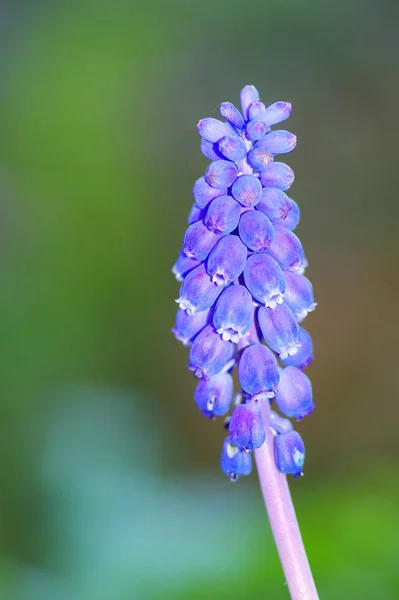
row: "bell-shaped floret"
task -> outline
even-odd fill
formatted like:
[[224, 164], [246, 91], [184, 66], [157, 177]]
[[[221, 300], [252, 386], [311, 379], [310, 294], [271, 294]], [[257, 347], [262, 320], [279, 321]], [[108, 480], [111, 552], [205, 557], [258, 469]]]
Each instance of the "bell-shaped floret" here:
[[195, 183], [193, 189], [193, 193], [194, 199], [196, 203], [200, 208], [204, 208], [215, 198], [226, 194], [227, 190], [223, 188], [217, 189], [209, 185], [205, 179], [205, 177], [200, 177]]
[[273, 104], [267, 107], [263, 119], [268, 127], [279, 123], [285, 120], [290, 116], [292, 108], [291, 104], [287, 102], [280, 102], [273, 103]]
[[267, 254], [262, 253], [249, 256], [244, 271], [244, 278], [246, 286], [255, 299], [269, 307], [274, 308], [283, 302], [283, 294], [285, 290], [285, 282], [283, 273], [279, 265], [272, 257]]
[[204, 264], [201, 263], [199, 266], [189, 272], [186, 276], [180, 290], [180, 297], [176, 300], [181, 308], [191, 314], [208, 310], [214, 303], [222, 291], [221, 287], [213, 283], [205, 268]]
[[218, 149], [221, 154], [226, 158], [231, 161], [238, 161], [242, 159], [246, 156], [246, 146], [244, 140], [240, 137], [230, 135], [223, 138], [218, 142]]
[[225, 195], [217, 198], [210, 203], [208, 207], [204, 221], [205, 225], [214, 233], [222, 233], [227, 234], [233, 231], [237, 226], [240, 218], [241, 210], [240, 204], [230, 196]]
[[247, 333], [253, 321], [254, 309], [251, 295], [245, 287], [241, 285], [232, 285], [223, 291], [218, 300], [213, 315], [213, 324], [218, 333], [221, 334], [224, 340], [230, 340], [235, 343]]
[[198, 132], [201, 137], [210, 142], [214, 143], [219, 141], [222, 137], [231, 135], [232, 132], [229, 126], [225, 123], [214, 118], [205, 118], [200, 120], [197, 126]]
[[259, 404], [256, 400], [245, 404], [241, 404], [235, 407], [230, 420], [229, 427], [229, 432], [230, 438], [234, 445], [243, 450], [250, 451], [261, 446], [264, 442], [266, 437], [264, 424]]
[[251, 104], [248, 110], [248, 116], [249, 120], [256, 120], [263, 121], [264, 118], [266, 114], [266, 108], [263, 102], [258, 101]]
[[295, 430], [280, 434], [275, 437], [275, 459], [276, 465], [279, 471], [284, 474], [290, 474], [297, 477], [302, 475], [305, 453], [304, 443], [301, 437]]
[[291, 209], [290, 198], [280, 189], [272, 187], [267, 187], [262, 189], [262, 196], [260, 202], [257, 204], [256, 209], [264, 213], [272, 222], [278, 221], [284, 221]]
[[250, 475], [252, 468], [252, 459], [251, 454], [240, 449], [233, 445], [229, 437], [227, 437], [224, 442], [222, 450], [220, 465], [223, 472], [230, 477], [231, 481], [236, 481], [239, 476]]
[[193, 269], [200, 264], [200, 261], [190, 257], [187, 257], [185, 253], [181, 252], [176, 262], [172, 268], [172, 273], [174, 274], [177, 281], [182, 282], [187, 273]]
[[266, 169], [270, 164], [273, 160], [273, 154], [266, 148], [260, 146], [256, 146], [248, 152], [247, 160], [249, 165], [256, 171], [260, 172]]
[[203, 221], [198, 221], [189, 226], [185, 234], [183, 245], [183, 252], [189, 257], [194, 258], [199, 261], [204, 261], [214, 247], [216, 243], [220, 238], [222, 234], [217, 234], [211, 231], [206, 226]]
[[256, 141], [261, 139], [266, 134], [267, 130], [267, 126], [263, 121], [255, 120], [249, 120], [246, 125], [246, 134], [248, 139], [252, 141]]
[[229, 102], [223, 102], [220, 106], [220, 112], [223, 117], [232, 125], [237, 128], [241, 130], [244, 125], [244, 121], [241, 114], [237, 108], [233, 104]]
[[257, 89], [252, 85], [246, 85], [242, 90], [240, 95], [242, 112], [245, 121], [247, 121], [249, 117], [249, 109], [252, 104], [259, 101], [259, 93]]
[[296, 319], [290, 308], [284, 303], [277, 306], [273, 309], [269, 308], [261, 307], [258, 313], [258, 322], [264, 338], [267, 344], [277, 353], [281, 359], [285, 359], [288, 355], [292, 355], [296, 354], [300, 346], [299, 335], [299, 327]]
[[238, 171], [235, 164], [226, 160], [218, 160], [211, 163], [206, 170], [205, 175], [205, 180], [211, 187], [224, 190], [232, 185], [235, 180], [236, 180]]
[[278, 162], [272, 162], [260, 173], [261, 182], [264, 187], [274, 187], [280, 189], [284, 191], [290, 188], [295, 178], [293, 170], [289, 166], [284, 163]]
[[176, 338], [184, 344], [182, 345], [188, 346], [199, 332], [205, 327], [209, 320], [209, 311], [200, 312], [193, 315], [188, 314], [187, 312], [179, 308], [176, 315], [176, 321], [175, 326], [172, 330]]
[[243, 352], [240, 359], [238, 370], [238, 375], [241, 387], [246, 392], [252, 396], [264, 395], [266, 397], [274, 397], [274, 392], [279, 380], [279, 376], [276, 359], [272, 352], [264, 345], [260, 344], [254, 344], [247, 347]]
[[217, 416], [224, 416], [228, 411], [232, 402], [234, 385], [232, 376], [228, 373], [219, 373], [212, 376], [208, 379], [201, 379], [197, 385], [194, 395], [194, 399], [198, 407], [204, 416], [209, 418], [213, 418]]
[[270, 151], [274, 155], [287, 153], [291, 151], [296, 147], [297, 139], [295, 135], [287, 131], [283, 130], [276, 130], [268, 133], [261, 139], [257, 142], [256, 146], [264, 148]]
[[284, 369], [280, 370], [280, 380], [275, 393], [276, 403], [281, 412], [285, 415], [290, 418], [302, 419], [313, 411], [314, 407], [312, 392], [312, 387], [310, 379], [300, 370], [293, 366], [289, 366]]
[[250, 210], [242, 214], [239, 224], [239, 234], [241, 239], [248, 248], [256, 252], [262, 252], [266, 250], [272, 242], [274, 235], [274, 228], [271, 222], [266, 215], [259, 211]]
[[306, 277], [296, 272], [285, 271], [286, 289], [283, 298], [293, 312], [299, 323], [306, 317], [308, 313], [314, 310], [316, 306], [314, 299], [312, 284]]
[[234, 183], [232, 187], [232, 195], [239, 203], [245, 207], [251, 208], [257, 204], [261, 198], [262, 190], [261, 184], [258, 178], [253, 175], [246, 174], [240, 176]]
[[301, 267], [304, 256], [302, 245], [298, 237], [293, 232], [286, 228], [276, 225], [274, 238], [269, 247], [268, 252], [279, 264], [283, 271], [289, 270], [294, 271], [298, 271]]
[[[282, 226], [292, 231], [296, 228], [299, 223], [301, 214], [300, 209], [298, 205], [294, 200], [290, 198], [289, 200], [290, 204], [289, 210], [285, 217], [281, 220], [277, 220], [273, 221], [273, 224]], [[266, 189], [268, 188], [263, 188]]]
[[313, 360], [313, 346], [312, 339], [310, 335], [306, 330], [299, 326], [299, 338], [300, 346], [297, 353], [292, 356], [288, 356], [284, 359], [282, 361], [284, 365], [291, 366], [289, 365], [295, 366], [302, 370], [304, 370]]
[[190, 364], [188, 368], [193, 371], [196, 377], [208, 379], [211, 376], [221, 372], [222, 370], [232, 358], [234, 354], [234, 344], [228, 341], [224, 341], [211, 325], [207, 325], [195, 338], [190, 349]]
[[213, 282], [219, 285], [226, 285], [233, 282], [243, 271], [246, 265], [247, 253], [247, 249], [238, 236], [232, 235], [223, 236], [219, 241], [210, 254], [207, 263], [207, 270]]

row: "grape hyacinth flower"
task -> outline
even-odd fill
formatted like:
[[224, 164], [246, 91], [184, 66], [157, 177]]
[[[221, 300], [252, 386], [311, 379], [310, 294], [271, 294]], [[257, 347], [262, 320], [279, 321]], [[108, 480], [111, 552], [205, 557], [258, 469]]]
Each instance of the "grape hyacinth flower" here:
[[[198, 124], [202, 153], [211, 161], [193, 187], [194, 204], [191, 208], [181, 251], [172, 270], [181, 285], [174, 334], [189, 350], [189, 368], [199, 380], [194, 395], [197, 408], [207, 418], [225, 417], [232, 407], [232, 414], [224, 422], [229, 434], [223, 444], [220, 462], [222, 471], [233, 481], [251, 473], [254, 454], [261, 487], [277, 547], [292, 598], [311, 600], [318, 598], [296, 518], [285, 475], [302, 476], [305, 453], [303, 440], [289, 419], [301, 420], [314, 409], [311, 381], [303, 371], [314, 360], [311, 335], [299, 325], [316, 306], [311, 283], [303, 274], [308, 264], [300, 240], [294, 231], [300, 220], [300, 206], [287, 194], [294, 181], [294, 172], [278, 158], [296, 148], [296, 135], [276, 127], [290, 116], [291, 104], [279, 101], [267, 106], [261, 102], [256, 87], [246, 85], [241, 92], [241, 113], [230, 101], [220, 104], [222, 120], [204, 117]], [[236, 366], [241, 390], [234, 396], [233, 372]]]

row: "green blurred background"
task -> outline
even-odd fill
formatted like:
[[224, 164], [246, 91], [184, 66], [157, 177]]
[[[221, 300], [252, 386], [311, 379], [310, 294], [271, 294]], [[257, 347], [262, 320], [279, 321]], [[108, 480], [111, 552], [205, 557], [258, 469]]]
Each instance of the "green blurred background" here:
[[201, 419], [192, 399], [194, 381], [186, 369], [186, 351], [171, 336], [178, 286], [169, 270], [179, 250], [191, 202], [191, 184], [205, 170], [195, 126], [200, 117], [217, 115], [220, 101], [237, 102], [241, 86], [256, 84], [265, 103], [288, 99], [295, 106], [289, 127], [300, 138], [297, 151], [286, 159], [298, 175], [291, 193], [303, 209], [299, 233], [304, 243], [319, 307], [305, 324], [314, 337], [316, 359], [310, 370], [318, 410], [299, 427], [308, 448], [305, 477], [290, 483], [321, 599], [399, 599], [399, 559], [398, 316], [399, 222], [397, 144], [399, 89], [399, 3], [387, 0], [150, 1], [120, 0], [9, 0], [0, 6], [0, 269], [1, 291], [0, 380], [0, 598], [5, 600], [258, 599], [288, 599], [255, 475], [233, 486], [218, 470], [222, 426]]

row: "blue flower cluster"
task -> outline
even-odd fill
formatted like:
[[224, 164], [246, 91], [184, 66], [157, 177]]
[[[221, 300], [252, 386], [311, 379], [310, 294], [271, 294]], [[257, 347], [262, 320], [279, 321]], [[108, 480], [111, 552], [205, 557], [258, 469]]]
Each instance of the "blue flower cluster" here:
[[[297, 203], [285, 193], [295, 180], [291, 167], [274, 159], [277, 155], [290, 152], [296, 145], [296, 137], [288, 131], [270, 128], [289, 118], [292, 105], [280, 101], [266, 107], [259, 99], [258, 91], [252, 86], [245, 86], [241, 93], [241, 112], [230, 102], [221, 103], [220, 111], [225, 121], [205, 117], [198, 124], [202, 152], [211, 162], [193, 189], [194, 203], [190, 212], [182, 250], [172, 271], [181, 285], [174, 335], [191, 349], [189, 369], [200, 379], [194, 394], [195, 402], [204, 416], [211, 418], [226, 415], [233, 405], [232, 416], [225, 420], [229, 435], [224, 442], [221, 460], [221, 468], [233, 480], [252, 471], [251, 451], [262, 445], [266, 435], [274, 435], [275, 463], [281, 472], [297, 476], [301, 474], [305, 454], [303, 441], [286, 417], [300, 420], [314, 409], [311, 382], [302, 370], [313, 360], [311, 335], [298, 324], [316, 307], [311, 283], [304, 275], [307, 263], [300, 240], [293, 231], [299, 223], [300, 211]], [[270, 431], [266, 431], [259, 403], [273, 401], [284, 417], [270, 409]], [[237, 364], [241, 392], [234, 396], [232, 372]]]

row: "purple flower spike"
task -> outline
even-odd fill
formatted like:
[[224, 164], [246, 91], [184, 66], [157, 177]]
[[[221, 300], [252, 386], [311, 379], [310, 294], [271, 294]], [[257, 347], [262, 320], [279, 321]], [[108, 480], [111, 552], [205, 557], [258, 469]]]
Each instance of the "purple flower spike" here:
[[258, 178], [252, 175], [241, 175], [234, 183], [232, 187], [232, 196], [245, 207], [249, 208], [255, 206], [261, 198], [262, 190], [261, 184]]
[[258, 322], [264, 338], [266, 342], [274, 351], [278, 353], [280, 358], [284, 359], [297, 353], [300, 346], [299, 333], [299, 327], [296, 318], [288, 306], [284, 303], [275, 307], [274, 309], [263, 307], [259, 309], [258, 316]]
[[244, 272], [244, 277], [245, 283], [252, 296], [267, 307], [274, 308], [283, 302], [283, 294], [285, 290], [285, 280], [281, 269], [276, 261], [270, 255], [261, 253], [263, 254], [254, 254], [249, 257]]
[[290, 474], [297, 477], [302, 475], [303, 466], [305, 455], [305, 450], [302, 438], [296, 431], [292, 431], [280, 434], [275, 437], [275, 459], [277, 467], [282, 474]]
[[256, 252], [263, 252], [269, 247], [274, 237], [274, 227], [268, 218], [261, 212], [252, 210], [251, 210], [244, 213], [241, 217], [239, 224], [239, 235], [241, 239], [248, 248]]
[[213, 324], [218, 333], [222, 336], [223, 340], [230, 341], [236, 343], [247, 333], [253, 321], [254, 309], [251, 295], [245, 287], [241, 285], [232, 285], [223, 291], [217, 302], [213, 316]]
[[312, 391], [312, 386], [309, 378], [300, 370], [293, 366], [289, 366], [280, 371], [280, 380], [275, 392], [276, 403], [280, 411], [288, 417], [300, 420], [312, 413], [314, 406]]
[[300, 240], [292, 231], [280, 226], [275, 226], [275, 233], [274, 238], [268, 249], [268, 253], [278, 262], [283, 271], [289, 270], [294, 271], [299, 271], [303, 263], [304, 257], [303, 249]]
[[262, 171], [260, 176], [262, 185], [265, 187], [273, 187], [278, 188], [284, 191], [290, 188], [293, 183], [295, 177], [293, 170], [289, 166], [284, 163], [278, 162], [273, 162], [267, 166], [267, 168]]
[[180, 309], [177, 311], [175, 328], [172, 330], [178, 340], [182, 342], [184, 346], [189, 346], [193, 339], [205, 326], [209, 321], [209, 311], [200, 312], [193, 315], [188, 314], [185, 310]]
[[240, 239], [240, 238], [234, 235], [229, 235], [223, 237], [214, 248], [210, 254], [207, 263], [207, 271], [213, 282], [219, 285], [226, 285], [233, 282], [243, 271], [246, 264], [247, 254], [247, 249]]
[[221, 154], [226, 158], [231, 161], [238, 161], [246, 157], [247, 149], [244, 141], [242, 138], [229, 136], [221, 139], [218, 144], [218, 149]]
[[218, 142], [222, 137], [231, 135], [231, 130], [227, 124], [213, 118], [206, 118], [199, 121], [197, 127], [199, 135], [206, 140], [213, 143]]
[[241, 114], [237, 108], [233, 104], [229, 102], [225, 102], [220, 104], [220, 112], [223, 117], [231, 124], [237, 128], [241, 130], [244, 126], [244, 121]]
[[178, 302], [181, 309], [186, 310], [189, 314], [193, 314], [207, 310], [213, 305], [223, 289], [219, 286], [214, 284], [206, 271], [203, 263], [202, 263], [186, 275], [180, 290], [180, 295], [176, 302]]
[[252, 468], [252, 461], [251, 454], [240, 449], [234, 446], [228, 436], [223, 445], [220, 464], [223, 472], [230, 477], [231, 481], [236, 481], [239, 476], [243, 476], [250, 475]]
[[[233, 395], [231, 373], [237, 361], [241, 403], [237, 405], [230, 423], [230, 437], [225, 444], [222, 457], [222, 467], [233, 479], [250, 471], [251, 465], [247, 451], [255, 449], [255, 453], [264, 448], [260, 412], [266, 429], [279, 437], [293, 432], [290, 422], [269, 410], [269, 399], [277, 395], [277, 405], [289, 417], [300, 418], [309, 412], [313, 405], [310, 382], [301, 372], [313, 360], [311, 336], [297, 324], [315, 307], [311, 283], [302, 274], [307, 264], [300, 240], [292, 231], [299, 224], [300, 212], [298, 205], [285, 192], [294, 182], [294, 173], [288, 165], [274, 160], [276, 155], [290, 152], [296, 145], [296, 136], [285, 129], [271, 128], [289, 117], [292, 106], [286, 102], [277, 102], [268, 106], [261, 102], [255, 86], [245, 86], [241, 93], [242, 114], [230, 101], [220, 104], [221, 120], [206, 117], [198, 123], [202, 152], [210, 161], [204, 176], [196, 181], [193, 191], [195, 204], [191, 209], [183, 249], [172, 271], [182, 283], [174, 333], [190, 350], [190, 368], [200, 380], [195, 393], [196, 402], [203, 415], [213, 418], [227, 413]], [[274, 437], [266, 438], [266, 446], [274, 448]], [[278, 367], [275, 352], [286, 368]], [[262, 335], [267, 345], [258, 343]]]
[[210, 231], [202, 221], [197, 221], [188, 227], [184, 238], [183, 251], [188, 257], [193, 258], [199, 261], [204, 261], [207, 257], [220, 238], [222, 234], [216, 234]]
[[234, 385], [232, 376], [228, 373], [219, 373], [207, 379], [201, 379], [197, 385], [194, 395], [194, 399], [198, 407], [204, 416], [209, 418], [213, 418], [217, 416], [224, 416], [228, 411], [232, 402]]
[[222, 233], [227, 234], [233, 231], [237, 226], [240, 219], [241, 211], [241, 207], [239, 203], [230, 196], [220, 196], [211, 202], [208, 207], [204, 221], [205, 225], [212, 231], [215, 233]]
[[[224, 420], [224, 428], [230, 432], [224, 442], [220, 463], [222, 470], [235, 482], [240, 475], [249, 475], [252, 467], [251, 456], [253, 451], [263, 495], [291, 597], [317, 600], [318, 596], [309, 567], [284, 474], [301, 475], [304, 458], [304, 444], [288, 418], [301, 419], [313, 410], [311, 382], [302, 371], [313, 360], [311, 336], [297, 324], [315, 307], [311, 283], [303, 276], [307, 263], [300, 240], [293, 232], [300, 220], [300, 208], [285, 192], [294, 182], [294, 172], [285, 163], [275, 161], [276, 156], [291, 152], [296, 145], [296, 136], [287, 130], [271, 128], [288, 118], [291, 112], [291, 103], [277, 102], [268, 106], [261, 102], [255, 86], [245, 86], [241, 93], [242, 114], [230, 101], [220, 104], [220, 112], [225, 121], [207, 117], [198, 123], [202, 152], [210, 161], [204, 176], [196, 181], [193, 191], [195, 203], [191, 210], [183, 249], [172, 271], [182, 283], [174, 333], [190, 350], [190, 369], [200, 380], [193, 395], [201, 414], [209, 418], [224, 417], [232, 407], [232, 415]], [[233, 371], [237, 365], [240, 389], [234, 392]], [[285, 417], [270, 409], [271, 401], [275, 396], [275, 404]], [[278, 366], [276, 354], [285, 367]]]
[[195, 202], [200, 208], [204, 208], [216, 197], [225, 195], [228, 189], [217, 189], [209, 185], [206, 181], [204, 177], [200, 177], [196, 182], [193, 189], [193, 194]]
[[235, 407], [230, 420], [229, 429], [230, 439], [234, 445], [243, 450], [250, 451], [261, 446], [264, 443], [266, 435], [262, 415], [257, 401], [253, 401], [246, 404], [241, 404]]
[[240, 359], [238, 371], [238, 375], [241, 386], [243, 390], [252, 396], [264, 396], [268, 398], [274, 397], [275, 392], [279, 379], [279, 375], [277, 367], [277, 362], [271, 351], [265, 346], [261, 344], [254, 344], [247, 347], [243, 352]]
[[299, 338], [300, 346], [297, 353], [292, 356], [288, 356], [282, 360], [283, 364], [287, 366], [295, 366], [302, 370], [303, 370], [309, 366], [313, 360], [313, 346], [312, 339], [310, 335], [306, 330], [299, 326]]
[[208, 167], [205, 174], [205, 178], [207, 182], [211, 187], [224, 190], [232, 185], [237, 178], [238, 170], [235, 164], [229, 161], [222, 160], [218, 160], [211, 163]]
[[222, 340], [220, 336], [211, 325], [207, 325], [195, 338], [190, 349], [190, 364], [188, 368], [193, 371], [196, 377], [208, 379], [210, 376], [218, 374], [227, 364], [232, 358], [234, 354], [234, 345], [230, 342]]
[[317, 305], [314, 301], [313, 290], [311, 282], [305, 277], [299, 273], [287, 271], [285, 274], [286, 288], [284, 295], [284, 300], [291, 309], [299, 322], [300, 322], [306, 317], [308, 313], [313, 311]]
[[249, 108], [253, 103], [258, 102], [259, 98], [259, 93], [257, 89], [252, 85], [247, 85], [242, 89], [240, 99], [241, 97], [241, 103], [242, 113], [245, 120], [248, 120], [249, 115], [248, 112]]

